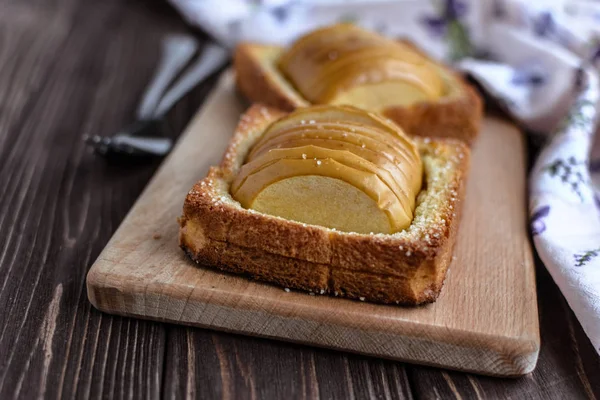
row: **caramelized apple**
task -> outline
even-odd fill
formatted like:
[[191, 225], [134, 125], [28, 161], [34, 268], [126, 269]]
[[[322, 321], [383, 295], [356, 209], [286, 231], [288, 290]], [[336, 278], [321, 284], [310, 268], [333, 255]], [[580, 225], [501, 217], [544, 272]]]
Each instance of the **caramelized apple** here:
[[[310, 146], [314, 146], [327, 149], [348, 151], [378, 166], [387, 171], [393, 176], [394, 180], [413, 191], [418, 192], [422, 183], [421, 176], [416, 176], [411, 172], [413, 168], [405, 163], [376, 151], [344, 141], [326, 138], [322, 139], [301, 138], [293, 139], [280, 143], [277, 150]], [[412, 208], [414, 199], [409, 198], [409, 204]], [[256, 156], [258, 157], [263, 153], [262, 152]]]
[[[408, 182], [405, 176], [400, 177], [394, 176], [387, 170], [349, 151], [343, 150], [335, 150], [311, 145], [307, 146], [276, 149], [272, 149], [255, 158], [243, 166], [232, 183], [231, 188], [232, 194], [236, 195], [239, 189], [245, 182], [249, 175], [254, 174], [281, 159], [288, 159], [319, 160], [329, 158], [341, 164], [357, 170], [374, 173], [394, 192], [405, 209], [405, 212], [412, 218], [412, 208], [411, 199], [406, 189]], [[339, 170], [335, 177], [345, 181], [349, 180], [343, 175], [349, 170]]]
[[319, 105], [306, 108], [299, 109], [273, 124], [267, 129], [257, 145], [273, 135], [290, 128], [305, 125], [315, 125], [318, 123], [327, 123], [348, 124], [355, 123], [372, 127], [390, 134], [391, 135], [386, 137], [386, 141], [400, 141], [405, 148], [410, 150], [415, 157], [419, 157], [416, 148], [408, 137], [396, 124], [373, 113], [352, 106], [342, 105], [336, 107], [332, 107], [325, 105]]
[[371, 130], [364, 126], [338, 123], [320, 123], [312, 125], [292, 127], [286, 130], [279, 131], [275, 134], [266, 137], [258, 143], [248, 155], [247, 160], [251, 160], [257, 154], [262, 151], [277, 147], [283, 141], [293, 138], [328, 138], [346, 141], [364, 147], [368, 147], [376, 151], [380, 151], [388, 154], [395, 159], [406, 161], [412, 161], [416, 158], [403, 145], [399, 145], [389, 136], [378, 130]]
[[[251, 161], [263, 153], [270, 150], [289, 147], [291, 143], [306, 145], [317, 144], [316, 140], [323, 139], [345, 142], [352, 146], [348, 150], [359, 148], [380, 154], [402, 170], [409, 171], [419, 168], [420, 158], [412, 153], [412, 149], [407, 149], [403, 143], [395, 143], [393, 139], [381, 131], [370, 130], [363, 126], [349, 127], [342, 124], [338, 125], [332, 124], [316, 124], [314, 125], [295, 127], [281, 132], [277, 135], [272, 136], [263, 142], [255, 146], [247, 157], [247, 162]], [[409, 174], [410, 178], [405, 183], [410, 189], [417, 191], [421, 185], [421, 175]], [[399, 175], [397, 179], [402, 179]]]
[[[375, 231], [379, 233], [389, 233], [404, 229], [409, 226], [413, 215], [407, 215], [403, 206], [392, 191], [376, 174], [358, 170], [344, 165], [330, 158], [324, 159], [280, 159], [248, 177], [235, 194], [235, 198], [245, 207], [272, 214], [269, 204], [258, 195], [269, 186], [285, 179], [303, 176], [320, 176], [327, 177], [330, 181], [339, 180], [348, 183], [340, 187], [354, 187], [365, 193], [378, 207], [367, 207], [378, 214], [385, 213], [389, 220], [387, 229]], [[314, 210], [306, 210], [301, 213], [307, 215], [313, 215], [315, 219], [322, 215], [328, 215], [335, 212], [336, 206], [331, 196], [324, 197], [318, 196], [322, 200]], [[289, 213], [298, 208], [306, 208], [305, 204], [299, 203], [297, 198], [287, 191], [269, 191], [271, 197], [276, 197], [281, 200], [275, 204], [289, 204]], [[353, 218], [360, 221], [357, 225], [368, 224], [368, 220], [372, 218], [379, 219], [374, 215], [361, 213]], [[339, 201], [343, 201], [349, 195], [346, 190], [337, 192], [334, 197]], [[329, 221], [325, 220], [318, 224], [332, 227]], [[310, 194], [317, 196], [316, 192]], [[258, 199], [259, 205], [255, 204]]]
[[397, 230], [393, 228], [387, 215], [372, 198], [358, 188], [344, 181], [324, 176], [316, 176], [312, 175], [291, 177], [277, 182], [264, 189], [254, 200], [252, 208], [260, 212], [310, 224], [324, 226], [342, 231], [364, 233], [391, 233]]
[[[320, 139], [304, 138], [299, 139], [292, 139], [280, 143], [280, 149], [285, 149], [309, 146], [315, 146], [328, 149], [337, 150], [343, 150], [348, 151], [390, 172], [398, 182], [413, 182], [408, 187], [415, 191], [419, 191], [421, 184], [421, 179], [408, 171], [412, 170], [400, 161], [391, 157], [387, 157], [381, 152], [376, 151], [344, 141], [327, 138]], [[261, 152], [255, 156], [260, 156]]]
[[353, 107], [341, 106], [318, 106], [304, 109], [291, 113], [269, 126], [247, 155], [246, 160], [231, 183], [230, 193], [243, 207], [301, 222], [320, 225], [347, 231], [361, 232], [390, 233], [407, 228], [412, 221], [416, 198], [421, 186], [422, 174], [421, 160], [415, 145], [402, 131], [399, 127], [375, 115]]
[[373, 110], [379, 110], [390, 105], [408, 105], [420, 101], [433, 101], [442, 96], [444, 91], [444, 83], [434, 67], [422, 56], [404, 44], [391, 40], [349, 24], [339, 24], [315, 31], [298, 40], [279, 59], [279, 69], [306, 99], [315, 104], [349, 104], [367, 106]]

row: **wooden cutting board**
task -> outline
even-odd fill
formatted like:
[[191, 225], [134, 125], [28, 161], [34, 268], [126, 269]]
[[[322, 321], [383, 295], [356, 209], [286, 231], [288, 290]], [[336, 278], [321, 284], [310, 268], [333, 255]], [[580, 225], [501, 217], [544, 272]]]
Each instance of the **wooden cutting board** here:
[[177, 244], [178, 226], [176, 220], [181, 213], [184, 197], [194, 183], [205, 175], [209, 166], [218, 163], [244, 107], [234, 92], [231, 73], [225, 73], [216, 88], [180, 139], [176, 147], [149, 184], [90, 270], [87, 279], [88, 298], [95, 307], [105, 312], [284, 340], [376, 356], [499, 376], [516, 376], [532, 371], [537, 361], [540, 343], [534, 269], [530, 245], [526, 231], [525, 168], [524, 144], [520, 133], [508, 123], [491, 117], [485, 119], [481, 135], [474, 147], [463, 218], [453, 261], [441, 295], [435, 304], [413, 308], [380, 305], [296, 292], [199, 267], [185, 256]]

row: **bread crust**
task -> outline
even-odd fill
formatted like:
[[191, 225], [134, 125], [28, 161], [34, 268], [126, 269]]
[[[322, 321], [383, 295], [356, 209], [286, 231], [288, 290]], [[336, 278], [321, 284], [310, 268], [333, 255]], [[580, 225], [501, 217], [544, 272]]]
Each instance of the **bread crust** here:
[[[412, 43], [402, 40], [406, 44], [425, 57], [434, 65], [445, 80], [448, 91], [444, 97], [435, 102], [422, 102], [407, 106], [388, 107], [380, 112], [398, 124], [409, 134], [415, 136], [456, 138], [471, 144], [478, 134], [483, 111], [483, 105], [480, 97], [471, 85], [445, 65], [432, 60]], [[236, 72], [236, 85], [241, 94], [254, 103], [261, 103], [288, 111], [310, 105], [295, 89], [278, 70], [276, 63], [278, 56], [284, 51], [282, 47], [252, 43], [241, 43], [236, 48], [234, 55], [234, 68]]]
[[236, 87], [243, 95], [253, 103], [259, 103], [271, 106], [286, 111], [292, 111], [299, 107], [309, 106], [310, 103], [297, 94], [293, 88], [285, 89], [280, 81], [285, 79], [276, 69], [274, 62], [282, 50], [282, 47], [247, 43], [239, 43], [234, 52], [233, 63], [235, 73]]
[[290, 288], [375, 302], [414, 305], [435, 301], [439, 295], [450, 262], [458, 228], [462, 201], [469, 162], [469, 149], [464, 143], [451, 139], [428, 139], [418, 140], [424, 162], [426, 185], [419, 195], [413, 223], [407, 230], [393, 235], [379, 234], [369, 235], [336, 231], [328, 228], [300, 223], [242, 208], [229, 194], [229, 187], [250, 148], [267, 126], [286, 113], [260, 105], [254, 105], [243, 116], [219, 167], [211, 167], [207, 177], [195, 184], [186, 197], [180, 222], [180, 245], [192, 259], [201, 264]]

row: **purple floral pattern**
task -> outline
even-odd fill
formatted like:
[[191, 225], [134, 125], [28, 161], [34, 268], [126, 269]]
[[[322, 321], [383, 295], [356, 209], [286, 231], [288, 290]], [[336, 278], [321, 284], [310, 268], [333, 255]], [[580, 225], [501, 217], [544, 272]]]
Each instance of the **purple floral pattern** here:
[[279, 6], [271, 9], [270, 11], [278, 22], [280, 23], [284, 23], [287, 19], [289, 14], [289, 10], [288, 6]]
[[546, 230], [546, 226], [544, 220], [549, 214], [550, 210], [550, 206], [546, 205], [539, 208], [532, 213], [530, 220], [530, 224], [532, 235], [538, 235], [542, 233]]
[[531, 64], [519, 68], [515, 68], [511, 83], [515, 85], [527, 85], [538, 86], [543, 84], [546, 80], [546, 75], [545, 70], [542, 65], [536, 64]]
[[[589, 127], [593, 124], [593, 118], [582, 111], [584, 108], [590, 106], [594, 106], [593, 102], [585, 98], [581, 98], [576, 100], [575, 104], [565, 119], [563, 125], [560, 129], [565, 131], [568, 129], [576, 128], [577, 129], [585, 129]], [[585, 85], [580, 83], [576, 82], [576, 86], [585, 89]]]
[[445, 0], [441, 9], [438, 15], [432, 16], [428, 15], [421, 18], [421, 21], [429, 33], [436, 38], [445, 38], [450, 47], [450, 57], [454, 62], [473, 53], [473, 49], [466, 26], [460, 20], [466, 16], [468, 10], [465, 2], [458, 0]]
[[593, 259], [599, 256], [600, 254], [600, 247], [595, 249], [586, 251], [582, 253], [576, 254], [574, 254], [575, 263], [575, 267], [582, 267], [586, 265]]
[[587, 160], [577, 160], [572, 156], [566, 159], [557, 159], [543, 168], [550, 176], [558, 178], [565, 184], [583, 201], [584, 198], [582, 192], [581, 186], [589, 184], [585, 176], [584, 172], [587, 167]]
[[551, 34], [555, 33], [556, 29], [556, 25], [553, 17], [550, 12], [543, 12], [534, 18], [533, 23], [533, 30], [535, 34], [542, 37], [546, 37], [551, 35]]

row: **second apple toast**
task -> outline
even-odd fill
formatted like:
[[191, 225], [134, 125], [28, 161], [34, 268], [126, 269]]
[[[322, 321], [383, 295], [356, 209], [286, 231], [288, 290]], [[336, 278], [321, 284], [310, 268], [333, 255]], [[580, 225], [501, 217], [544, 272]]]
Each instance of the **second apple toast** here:
[[302, 37], [289, 48], [255, 43], [242, 43], [236, 49], [234, 59], [237, 87], [243, 95], [252, 101], [291, 111], [297, 108], [317, 104], [348, 104], [379, 113], [396, 122], [409, 134], [430, 137], [452, 137], [471, 143], [477, 135], [482, 114], [482, 102], [475, 90], [458, 75], [445, 66], [430, 59], [412, 44], [406, 41], [393, 41], [350, 24], [340, 24], [317, 30]]

